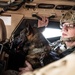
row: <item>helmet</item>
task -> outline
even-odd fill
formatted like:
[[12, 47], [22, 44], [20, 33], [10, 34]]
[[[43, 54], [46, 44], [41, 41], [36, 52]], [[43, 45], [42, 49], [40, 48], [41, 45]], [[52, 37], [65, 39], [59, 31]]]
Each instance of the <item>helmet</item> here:
[[62, 16], [60, 20], [60, 25], [61, 25], [66, 22], [74, 25], [75, 23], [75, 12], [73, 11], [69, 11], [67, 12], [63, 15]]

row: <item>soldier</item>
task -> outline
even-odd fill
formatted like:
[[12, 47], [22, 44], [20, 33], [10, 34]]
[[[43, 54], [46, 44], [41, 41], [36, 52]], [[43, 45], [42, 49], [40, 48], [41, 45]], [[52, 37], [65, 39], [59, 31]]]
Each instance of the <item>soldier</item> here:
[[[53, 61], [60, 59], [65, 56], [73, 52], [74, 52], [75, 48], [75, 12], [69, 11], [67, 12], [62, 16], [60, 20], [60, 24], [62, 35], [60, 39], [60, 40], [64, 42], [65, 46], [65, 49], [64, 47], [65, 50], [61, 50], [61, 52], [59, 54], [53, 51], [50, 52], [50, 55], [53, 55]], [[33, 69], [31, 65], [26, 61], [27, 67], [25, 68], [20, 68], [21, 72], [22, 73], [29, 72], [27, 71], [32, 71]], [[44, 21], [39, 21], [40, 24], [37, 25], [42, 25], [42, 26], [46, 25], [47, 25], [48, 21], [48, 19], [44, 19], [47, 21], [42, 20]], [[40, 26], [38, 26], [40, 27], [42, 27]], [[43, 22], [44, 22], [44, 23], [43, 24]]]

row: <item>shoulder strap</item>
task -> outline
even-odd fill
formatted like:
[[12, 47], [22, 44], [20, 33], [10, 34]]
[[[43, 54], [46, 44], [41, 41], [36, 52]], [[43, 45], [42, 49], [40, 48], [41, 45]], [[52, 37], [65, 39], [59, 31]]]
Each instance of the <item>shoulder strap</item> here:
[[59, 55], [61, 58], [71, 53], [75, 50], [75, 47], [71, 47], [73, 48], [70, 48], [63, 52]]

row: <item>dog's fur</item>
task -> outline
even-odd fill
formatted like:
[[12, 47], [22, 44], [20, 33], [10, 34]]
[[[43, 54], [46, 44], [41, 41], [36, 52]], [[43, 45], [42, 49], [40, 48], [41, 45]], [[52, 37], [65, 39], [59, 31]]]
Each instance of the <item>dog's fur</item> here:
[[39, 69], [36, 70], [32, 72], [23, 73], [22, 75], [75, 75], [75, 53], [71, 53], [71, 54], [53, 63], [46, 66], [46, 67]]

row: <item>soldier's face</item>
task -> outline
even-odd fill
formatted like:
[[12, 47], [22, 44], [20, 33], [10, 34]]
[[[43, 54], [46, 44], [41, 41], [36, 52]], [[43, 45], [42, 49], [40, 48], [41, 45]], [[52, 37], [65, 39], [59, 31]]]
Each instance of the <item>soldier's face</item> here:
[[75, 25], [74, 24], [64, 23], [62, 26], [62, 38], [64, 38], [75, 37]]

